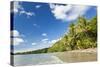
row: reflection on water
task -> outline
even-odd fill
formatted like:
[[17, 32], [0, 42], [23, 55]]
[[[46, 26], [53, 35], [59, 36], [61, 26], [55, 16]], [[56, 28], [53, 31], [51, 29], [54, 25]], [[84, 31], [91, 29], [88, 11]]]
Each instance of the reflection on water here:
[[53, 53], [47, 54], [35, 54], [21, 55], [14, 55], [14, 65], [17, 66], [33, 65], [44, 64], [53, 64], [58, 63], [56, 64], [60, 63], [64, 63], [75, 62], [90, 61], [96, 61], [97, 60], [97, 56], [96, 53], [66, 53], [62, 52], [64, 53], [59, 53], [55, 54], [57, 53], [53, 54], [55, 53], [51, 54]]
[[22, 65], [20, 66], [27, 65], [31, 65], [44, 64], [50, 64], [59, 63], [63, 63], [59, 58], [50, 54], [30, 54], [28, 55], [15, 55], [14, 57], [15, 61], [14, 59], [14, 65], [17, 66]]

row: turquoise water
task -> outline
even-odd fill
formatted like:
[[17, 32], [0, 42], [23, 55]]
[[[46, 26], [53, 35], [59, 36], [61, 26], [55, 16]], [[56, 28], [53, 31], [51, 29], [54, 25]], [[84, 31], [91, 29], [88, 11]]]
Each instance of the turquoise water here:
[[59, 53], [55, 54], [57, 53], [53, 54], [55, 53], [51, 54], [53, 53], [41, 54], [34, 54], [20, 55], [14, 55], [14, 65], [17, 66], [22, 66], [33, 65], [48, 64], [59, 64], [64, 63], [79, 62], [94, 61], [98, 60], [97, 59], [97, 57], [96, 53], [66, 53], [62, 52], [64, 53]]
[[26, 55], [15, 55], [14, 57], [15, 61], [14, 59], [14, 65], [17, 66], [29, 65], [33, 65], [44, 64], [52, 64], [59, 63], [63, 63], [63, 61], [62, 61], [57, 57], [53, 55], [49, 54], [30, 54]]

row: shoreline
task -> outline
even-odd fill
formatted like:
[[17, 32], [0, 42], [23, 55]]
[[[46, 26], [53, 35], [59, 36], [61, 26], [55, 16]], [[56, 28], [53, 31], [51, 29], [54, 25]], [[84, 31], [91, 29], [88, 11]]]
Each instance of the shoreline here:
[[61, 52], [55, 52], [50, 54], [54, 54], [54, 55], [66, 53], [66, 54], [69, 53], [96, 53], [97, 55], [97, 48], [89, 48], [87, 49], [74, 50]]
[[[48, 59], [50, 59], [49, 61], [51, 61], [52, 60], [54, 63], [55, 61], [60, 60], [64, 63], [88, 62], [88, 61], [97, 61], [97, 48], [88, 48], [88, 49], [81, 49], [81, 50], [64, 51], [64, 52], [54, 52], [54, 53], [41, 53], [41, 54], [19, 54], [19, 55], [14, 55], [14, 58], [18, 58], [19, 59], [19, 58], [21, 59], [24, 58], [24, 59], [27, 59], [27, 58], [30, 59], [29, 61], [31, 61], [31, 58], [35, 58], [36, 57], [37, 59], [36, 60], [40, 60], [40, 58], [44, 60], [44, 59], [47, 59], [47, 60], [44, 61], [47, 63]], [[34, 62], [36, 62], [35, 60]], [[51, 62], [48, 62], [51, 63]], [[30, 58], [30, 57], [32, 57]], [[21, 57], [21, 58], [20, 57]], [[44, 63], [44, 62], [43, 63]]]
[[[87, 49], [79, 49], [79, 50], [64, 51], [64, 52], [89, 52], [89, 53], [95, 52], [95, 53], [97, 52], [97, 48], [87, 48]], [[55, 53], [57, 53], [55, 52]], [[60, 53], [58, 52], [58, 53]], [[64, 53], [62, 52], [62, 53]]]
[[[61, 54], [64, 53], [84, 53], [82, 52], [89, 53], [97, 53], [97, 48], [86, 48], [88, 49], [84, 49], [74, 50], [61, 52], [54, 52], [48, 54], [53, 54], [55, 55], [61, 53]], [[18, 55], [30, 55], [28, 54], [15, 54]], [[47, 54], [49, 53], [37, 53], [40, 54]], [[33, 54], [33, 53], [32, 52], [32, 54]]]

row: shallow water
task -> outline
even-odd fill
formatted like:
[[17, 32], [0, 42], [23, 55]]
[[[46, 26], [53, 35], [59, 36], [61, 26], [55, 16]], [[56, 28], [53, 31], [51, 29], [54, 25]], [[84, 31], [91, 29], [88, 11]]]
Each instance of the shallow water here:
[[68, 53], [64, 52], [62, 53], [54, 53], [40, 54], [34, 54], [20, 55], [14, 55], [14, 66], [19, 66], [32, 65], [47, 64], [55, 64], [64, 63], [77, 62], [81, 62], [92, 61], [96, 61], [97, 60], [97, 56], [96, 53], [84, 53], [86, 52], [82, 53]]

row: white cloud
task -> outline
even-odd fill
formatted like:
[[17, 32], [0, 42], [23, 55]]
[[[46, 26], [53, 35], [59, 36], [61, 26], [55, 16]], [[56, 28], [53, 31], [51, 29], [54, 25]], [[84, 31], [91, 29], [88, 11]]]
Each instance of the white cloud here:
[[85, 6], [79, 5], [80, 6], [74, 5], [60, 5], [54, 4], [50, 4], [51, 12], [54, 14], [55, 18], [60, 20], [67, 21], [71, 21], [75, 20], [80, 16], [84, 15], [87, 11], [88, 10], [91, 8], [89, 6]]
[[47, 38], [43, 39], [42, 38], [41, 42], [47, 44], [49, 44], [51, 46], [58, 41], [62, 39], [61, 38], [50, 40]]
[[57, 42], [58, 41], [60, 40], [58, 39], [53, 40], [49, 41], [50, 44], [53, 44]]
[[48, 40], [50, 40], [46, 38], [41, 40], [43, 43], [48, 43]]
[[56, 43], [58, 41], [56, 40], [52, 40], [48, 42], [51, 44]]
[[13, 30], [12, 32], [11, 30], [11, 36], [15, 37], [19, 37], [19, 32], [17, 30]]
[[40, 26], [38, 24], [34, 23], [33, 26], [39, 28]]
[[23, 10], [19, 12], [21, 13], [19, 14], [24, 14], [28, 17], [36, 15], [32, 12], [28, 12], [24, 10]]
[[26, 15], [31, 16], [33, 16], [35, 14], [31, 12], [26, 12]]
[[41, 7], [41, 5], [37, 5], [34, 7], [39, 8]]
[[44, 39], [41, 40], [43, 41], [48, 41], [48, 39], [46, 38]]
[[29, 18], [30, 16], [34, 16], [36, 14], [33, 12], [29, 12], [25, 11], [25, 10], [21, 4], [21, 2], [15, 1], [14, 2], [14, 7], [12, 11], [15, 13], [24, 14]]
[[18, 13], [20, 9], [21, 10], [25, 10], [24, 9], [20, 4], [22, 2], [14, 1], [13, 4], [14, 2], [13, 6], [14, 6], [12, 10], [14, 13]]
[[47, 36], [47, 34], [45, 33], [43, 33], [42, 36]]
[[37, 24], [33, 24], [33, 26], [37, 26]]
[[21, 38], [15, 38], [17, 37], [13, 38], [13, 45], [19, 45], [25, 41]]
[[60, 38], [59, 39], [55, 39], [48, 42], [51, 44], [53, 44], [62, 39]]
[[32, 45], [36, 45], [38, 43], [34, 43], [33, 41]]
[[20, 4], [20, 2], [16, 1], [15, 0], [13, 6], [14, 6], [12, 10], [14, 13], [18, 13], [19, 10], [23, 10], [24, 9]]
[[16, 30], [12, 30], [14, 31], [11, 31], [12, 41], [13, 39], [13, 45], [19, 45], [25, 41], [21, 38], [21, 37], [20, 33]]

